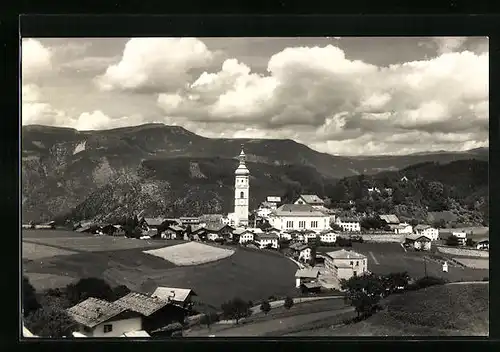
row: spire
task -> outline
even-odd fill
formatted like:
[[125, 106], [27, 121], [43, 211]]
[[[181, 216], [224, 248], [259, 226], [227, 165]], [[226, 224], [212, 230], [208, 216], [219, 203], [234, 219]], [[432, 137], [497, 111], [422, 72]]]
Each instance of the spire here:
[[241, 151], [239, 156], [240, 164], [240, 165], [244, 165], [246, 160], [246, 156], [244, 152], [244, 146], [245, 145], [241, 144]]

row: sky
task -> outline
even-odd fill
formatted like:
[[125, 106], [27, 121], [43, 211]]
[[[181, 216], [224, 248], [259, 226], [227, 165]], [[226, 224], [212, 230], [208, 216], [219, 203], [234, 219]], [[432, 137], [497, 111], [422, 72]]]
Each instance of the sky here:
[[181, 126], [202, 136], [217, 138], [269, 138], [292, 139], [318, 151], [338, 155], [396, 155], [432, 151], [458, 151], [488, 146], [489, 114], [489, 64], [488, 37], [322, 37], [318, 38], [23, 38], [21, 46], [22, 125], [36, 124], [74, 128], [80, 130], [98, 130], [152, 123]]

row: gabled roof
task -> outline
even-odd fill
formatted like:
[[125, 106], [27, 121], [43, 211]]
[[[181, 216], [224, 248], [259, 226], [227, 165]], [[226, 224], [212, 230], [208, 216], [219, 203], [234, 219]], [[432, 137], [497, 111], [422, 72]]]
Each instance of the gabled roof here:
[[413, 241], [420, 240], [424, 240], [431, 241], [431, 237], [430, 239], [428, 236], [417, 234], [411, 234], [407, 236], [406, 235], [406, 239]]
[[319, 275], [319, 270], [317, 269], [298, 269], [295, 275], [296, 278], [317, 278]]
[[175, 301], [179, 302], [183, 302], [187, 299], [190, 294], [196, 296], [196, 294], [193, 290], [189, 289], [178, 288], [164, 287], [158, 287], [151, 296], [153, 297], [157, 297], [163, 300], [168, 300], [169, 298]]
[[66, 310], [68, 313], [76, 322], [88, 327], [92, 328], [126, 311], [126, 308], [113, 302], [109, 302], [99, 299], [93, 298], [89, 298], [84, 301]]
[[168, 305], [170, 303], [166, 300], [155, 297], [148, 296], [144, 294], [135, 292], [130, 292], [130, 293], [121, 298], [114, 302], [114, 303], [119, 305], [129, 310], [137, 312], [145, 316], [149, 316]]
[[311, 247], [306, 244], [299, 243], [295, 243], [289, 246], [292, 250], [301, 251], [302, 251]]
[[359, 219], [351, 217], [339, 217], [337, 218], [340, 222], [345, 223], [355, 223], [359, 222]]
[[237, 235], [241, 235], [245, 233], [249, 233], [253, 234], [253, 232], [247, 229], [243, 228], [238, 228], [233, 231], [233, 234]]
[[308, 204], [285, 204], [276, 209], [274, 213], [278, 216], [315, 216], [324, 217], [325, 215], [321, 211], [317, 210]]
[[184, 229], [183, 227], [176, 225], [172, 225], [168, 226], [168, 228], [174, 231], [183, 231]]
[[275, 234], [271, 233], [256, 233], [255, 236], [258, 240], [266, 240], [264, 239], [273, 240], [278, 240], [279, 238], [279, 236]]
[[485, 237], [484, 238], [480, 238], [475, 241], [476, 243], [477, 244], [487, 242], [489, 242], [489, 238]]
[[204, 214], [199, 217], [200, 221], [213, 222], [220, 222], [221, 220], [224, 216], [221, 214]]
[[300, 195], [299, 198], [301, 198], [306, 204], [313, 205], [323, 205], [324, 203], [324, 202], [321, 198], [316, 195], [308, 194], [304, 194], [306, 195]]
[[138, 331], [134, 331], [123, 333], [122, 337], [150, 337], [150, 336], [146, 331], [142, 330]]
[[396, 215], [392, 214], [383, 214], [378, 216], [380, 217], [379, 218], [387, 222], [387, 224], [399, 224], [400, 222], [400, 221]]
[[81, 232], [79, 233], [84, 232], [90, 230], [92, 226], [90, 225], [85, 225], [87, 226], [83, 226], [77, 229], [76, 228], [76, 232]]
[[216, 223], [213, 222], [209, 223], [206, 224], [205, 228], [207, 231], [215, 232], [218, 232], [227, 227], [230, 228], [231, 228], [229, 225], [218, 222]]
[[363, 259], [367, 258], [365, 255], [357, 253], [353, 251], [347, 251], [349, 250], [341, 249], [343, 250], [334, 251], [326, 253], [326, 255], [333, 259]]
[[318, 282], [305, 282], [307, 283], [302, 283], [301, 285], [309, 289], [317, 288], [321, 288], [323, 286]]
[[416, 225], [414, 229], [418, 231], [428, 229], [432, 227], [430, 225], [418, 224], [420, 225]]
[[160, 218], [144, 218], [144, 220], [148, 226], [160, 226], [165, 220], [166, 219]]

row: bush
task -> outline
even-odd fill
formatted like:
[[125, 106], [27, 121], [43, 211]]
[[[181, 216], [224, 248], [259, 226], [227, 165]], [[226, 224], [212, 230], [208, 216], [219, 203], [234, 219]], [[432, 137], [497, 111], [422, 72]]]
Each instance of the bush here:
[[207, 327], [210, 327], [210, 325], [219, 321], [219, 315], [215, 312], [210, 312], [210, 313], [203, 315], [201, 319], [200, 320], [200, 324], [207, 325]]
[[115, 301], [115, 294], [113, 290], [109, 284], [105, 281], [101, 279], [97, 278], [84, 278], [79, 280], [76, 284], [70, 284], [66, 287], [66, 291], [67, 297], [69, 301], [73, 306], [81, 302], [90, 297], [103, 299], [104, 300], [111, 301]]
[[428, 287], [438, 285], [442, 285], [446, 283], [446, 280], [439, 278], [430, 276], [426, 276], [421, 278], [417, 280], [413, 284], [409, 286], [409, 289], [416, 290], [422, 289]]
[[285, 309], [290, 309], [294, 304], [294, 302], [292, 298], [288, 296], [285, 299], [284, 305]]
[[77, 327], [77, 323], [71, 318], [65, 310], [54, 308], [40, 308], [34, 312], [30, 313], [25, 320], [26, 326], [31, 332], [38, 336], [55, 338], [70, 337]]
[[263, 312], [267, 315], [267, 313], [271, 310], [271, 306], [269, 302], [270, 301], [265, 300], [260, 306], [260, 310]]
[[26, 276], [24, 275], [22, 285], [22, 306], [25, 318], [27, 316], [41, 307], [38, 301], [37, 302], [36, 292], [35, 288], [31, 284]]
[[446, 245], [451, 246], [458, 246], [459, 242], [458, 238], [456, 236], [452, 235], [446, 239]]
[[245, 301], [237, 297], [221, 305], [221, 308], [225, 317], [231, 319], [235, 319], [237, 324], [241, 318], [247, 317], [251, 315], [251, 311], [247, 301]]

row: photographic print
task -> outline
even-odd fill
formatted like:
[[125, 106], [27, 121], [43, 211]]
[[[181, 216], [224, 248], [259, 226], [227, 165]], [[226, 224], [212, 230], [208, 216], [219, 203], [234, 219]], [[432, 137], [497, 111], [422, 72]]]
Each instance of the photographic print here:
[[487, 37], [331, 37], [262, 38], [250, 37], [222, 38], [21, 38], [21, 103], [22, 324], [24, 337], [62, 339], [108, 337], [113, 338], [347, 336], [489, 336], [489, 216], [488, 193], [489, 118], [489, 50]]

